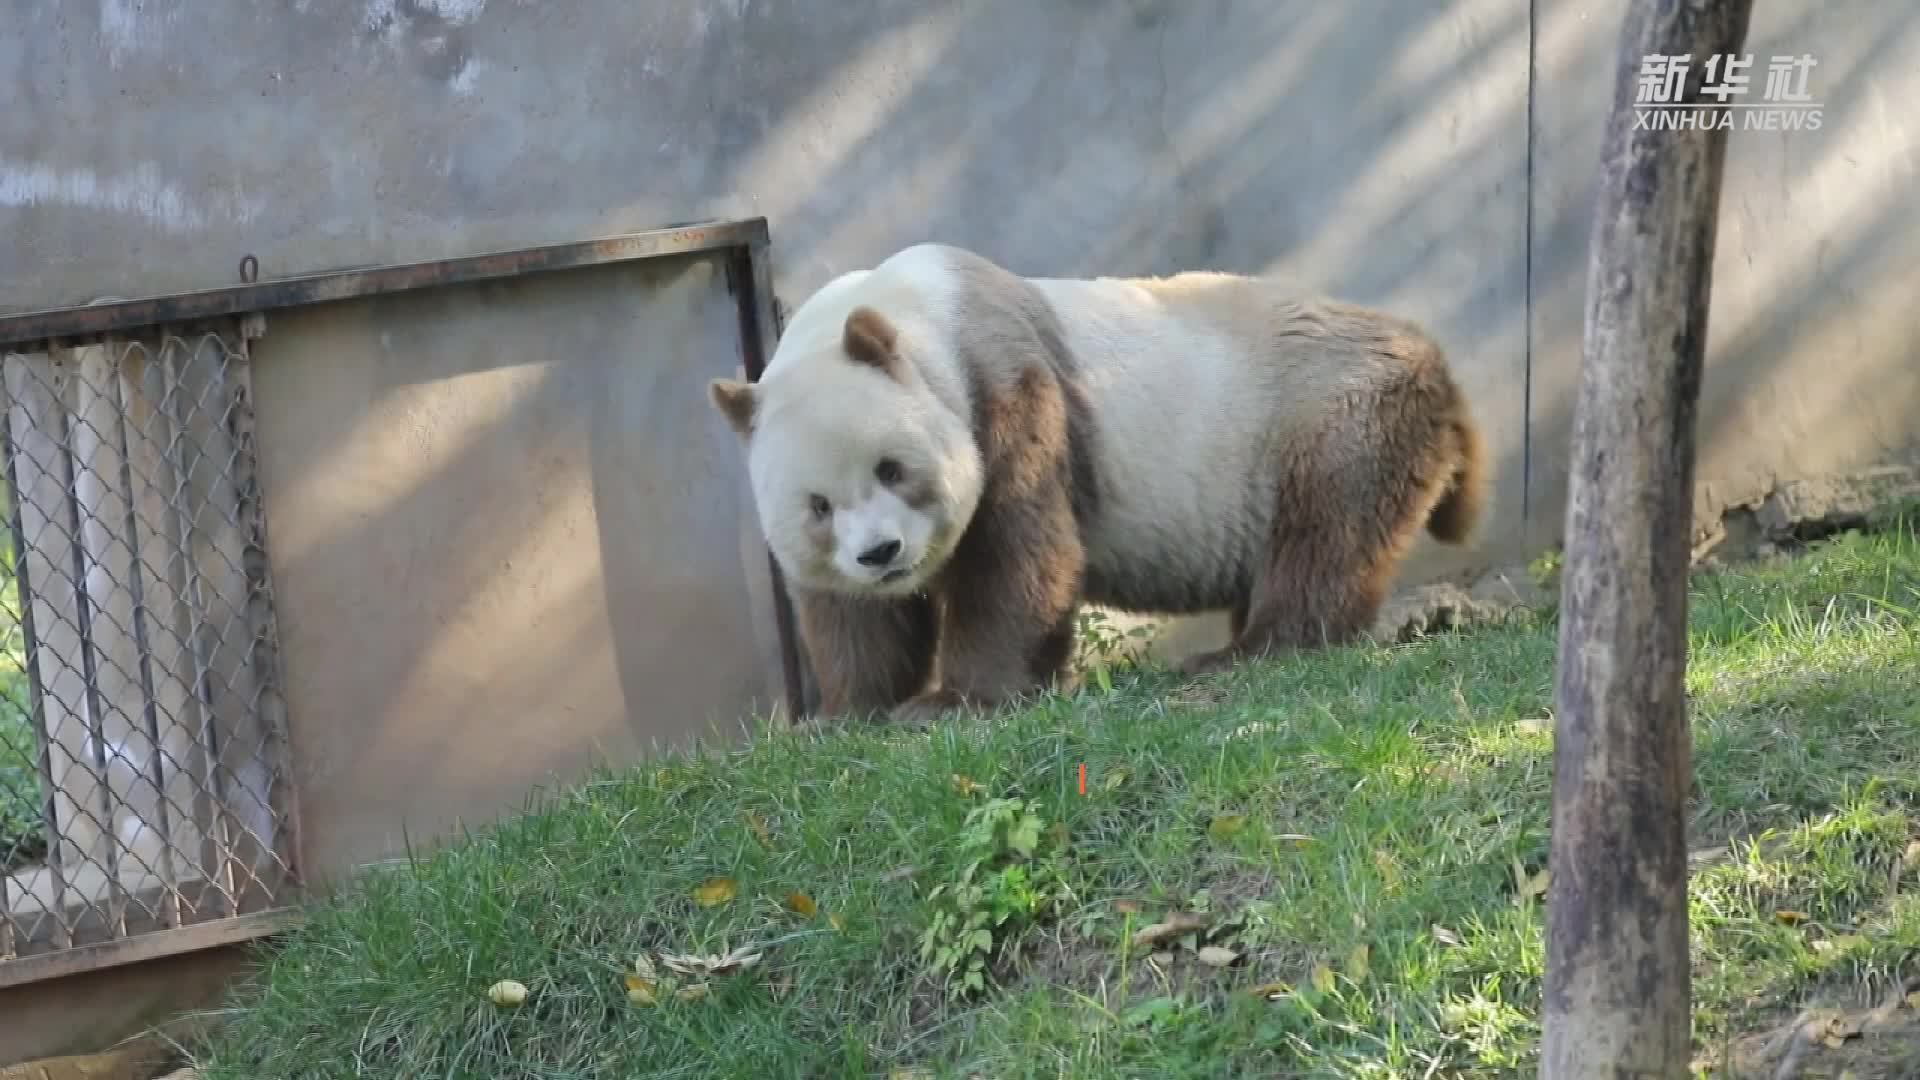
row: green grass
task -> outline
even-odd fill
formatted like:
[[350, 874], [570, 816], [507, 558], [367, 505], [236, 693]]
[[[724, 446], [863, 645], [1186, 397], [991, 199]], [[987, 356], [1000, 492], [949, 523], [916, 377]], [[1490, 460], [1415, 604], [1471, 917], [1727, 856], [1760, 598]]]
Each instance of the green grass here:
[[31, 723], [26, 679], [24, 634], [19, 621], [20, 608], [10, 541], [0, 540], [0, 874], [44, 855], [45, 839], [41, 822], [41, 790], [37, 765], [38, 745]]
[[[760, 738], [750, 748], [602, 775], [501, 824], [364, 879], [275, 946], [202, 1055], [206, 1077], [868, 1077], [914, 1066], [941, 1078], [1531, 1076], [1543, 955], [1538, 887], [1547, 849], [1553, 625], [1529, 619], [1389, 648], [1356, 648], [1255, 667], [1197, 687], [1153, 671], [1122, 674], [1112, 693], [1048, 698], [987, 724]], [[1812, 1002], [1873, 999], [1920, 938], [1920, 869], [1900, 867], [1920, 821], [1920, 546], [1906, 528], [1840, 537], [1799, 558], [1701, 576], [1694, 584], [1690, 680], [1696, 772], [1690, 846], [1703, 851], [1692, 884], [1697, 1039], [1703, 1056]], [[643, 952], [711, 952], [752, 945], [763, 959], [680, 1001], [660, 970], [653, 1005], [630, 1003], [622, 979]], [[923, 936], [936, 909], [987, 930], [984, 994], [951, 993], [922, 958]], [[1126, 942], [1140, 926], [1178, 909], [1203, 911], [1210, 928], [1167, 944], [1167, 966]], [[969, 929], [936, 936], [958, 973], [981, 938]], [[489, 1003], [489, 985], [518, 979], [531, 993], [516, 1009]], [[716, 876], [734, 883], [732, 899], [702, 907], [690, 894]], [[1225, 969], [1197, 963], [1195, 949], [1213, 942], [1237, 954]], [[787, 909], [789, 890], [818, 904], [811, 917]]]

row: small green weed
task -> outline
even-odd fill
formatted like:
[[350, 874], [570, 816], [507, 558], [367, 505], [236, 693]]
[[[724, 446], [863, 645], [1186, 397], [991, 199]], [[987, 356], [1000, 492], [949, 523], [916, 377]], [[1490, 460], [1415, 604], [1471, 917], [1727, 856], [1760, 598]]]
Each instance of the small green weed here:
[[1139, 646], [1128, 647], [1131, 642], [1143, 643], [1155, 630], [1154, 624], [1144, 624], [1122, 631], [1101, 612], [1084, 608], [1076, 614], [1076, 634], [1085, 649], [1079, 666], [1081, 674], [1090, 680], [1104, 694], [1112, 693], [1114, 674], [1139, 668]]
[[1546, 590], [1557, 588], [1559, 575], [1564, 563], [1564, 551], [1556, 546], [1540, 554], [1527, 563], [1527, 572], [1535, 585]]
[[970, 812], [963, 824], [956, 848], [957, 873], [931, 890], [926, 899], [932, 915], [920, 939], [920, 959], [933, 975], [946, 981], [949, 994], [957, 998], [986, 989], [987, 965], [996, 947], [1012, 934], [1053, 913], [1070, 896], [1059, 864], [1062, 829], [1050, 830], [1038, 812], [1038, 804], [1017, 798], [993, 798]]

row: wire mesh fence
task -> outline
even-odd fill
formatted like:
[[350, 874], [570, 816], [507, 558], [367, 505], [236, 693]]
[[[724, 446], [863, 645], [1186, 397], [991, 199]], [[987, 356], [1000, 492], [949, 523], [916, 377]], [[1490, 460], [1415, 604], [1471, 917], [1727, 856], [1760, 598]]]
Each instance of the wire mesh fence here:
[[10, 961], [280, 908], [290, 900], [293, 840], [276, 638], [255, 467], [247, 335], [238, 319], [202, 328], [170, 327], [79, 344], [47, 342], [0, 351], [0, 450], [4, 450], [4, 544], [0, 544], [0, 924], [0, 975]]

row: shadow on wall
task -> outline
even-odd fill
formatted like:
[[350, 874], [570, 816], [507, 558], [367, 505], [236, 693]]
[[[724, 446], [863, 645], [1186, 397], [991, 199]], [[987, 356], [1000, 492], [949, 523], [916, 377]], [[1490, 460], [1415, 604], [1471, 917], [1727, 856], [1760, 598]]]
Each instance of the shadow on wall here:
[[680, 740], [709, 724], [738, 725], [733, 702], [771, 701], [772, 635], [743, 570], [732, 433], [686, 423], [696, 413], [682, 404], [720, 370], [710, 354], [736, 338], [737, 313], [714, 260], [672, 259], [360, 301], [278, 315], [258, 345], [262, 449], [290, 701], [297, 703], [295, 743], [310, 865], [323, 874], [400, 848], [402, 827], [420, 835], [495, 815], [543, 776], [573, 777], [598, 757], [630, 761], [651, 739]]
[[[1758, 7], [1745, 51], [1756, 57], [1750, 97], [1759, 101], [1768, 56], [1811, 54], [1817, 59], [1807, 89], [1825, 106], [1819, 131], [1732, 131], [1722, 191], [1707, 358], [1698, 422], [1697, 514], [1704, 519], [1767, 493], [1781, 477], [1858, 468], [1908, 451], [1920, 437], [1920, 351], [1909, 300], [1920, 283], [1920, 220], [1912, 198], [1920, 152], [1920, 126], [1888, 103], [1920, 95], [1920, 73], [1902, 61], [1920, 51], [1920, 8], [1854, 0], [1812, 15]], [[1542, 70], [1536, 85], [1532, 465], [1532, 544], [1558, 541], [1581, 350], [1592, 209], [1605, 108], [1611, 97], [1618, 24], [1566, 9], [1543, 12], [1538, 30]]]

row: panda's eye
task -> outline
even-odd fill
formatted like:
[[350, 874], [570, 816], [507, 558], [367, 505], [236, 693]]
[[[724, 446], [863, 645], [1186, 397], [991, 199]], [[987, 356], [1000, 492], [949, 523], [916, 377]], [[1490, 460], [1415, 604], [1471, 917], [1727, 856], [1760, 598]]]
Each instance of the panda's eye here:
[[890, 458], [882, 458], [875, 466], [874, 475], [881, 484], [890, 486], [899, 482], [903, 475], [904, 469], [897, 460]]
[[823, 496], [816, 494], [810, 497], [809, 504], [812, 514], [817, 518], [826, 518], [831, 512], [831, 506], [828, 500]]

